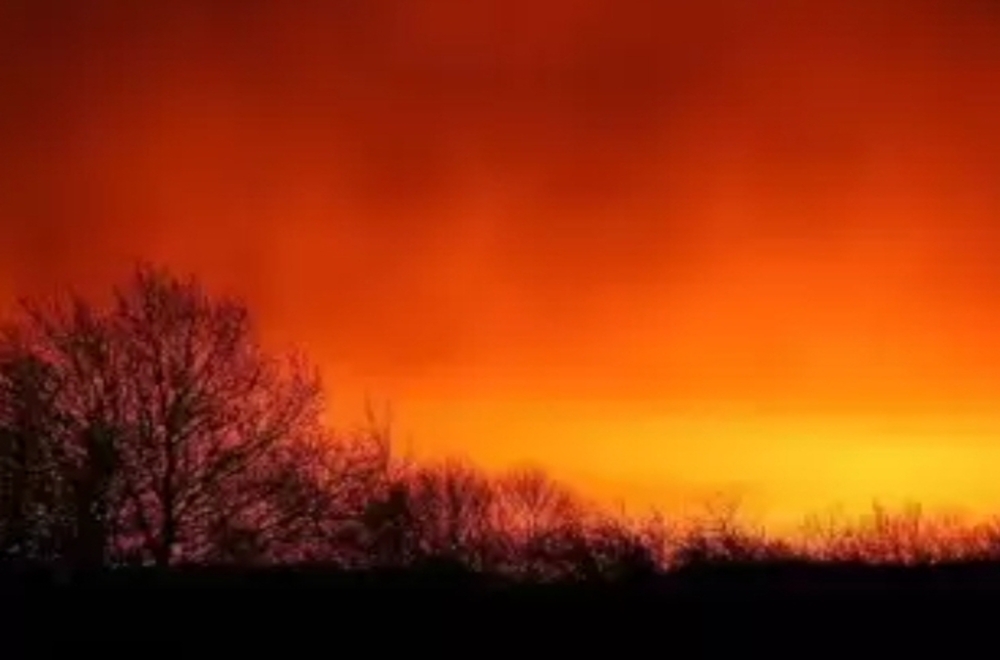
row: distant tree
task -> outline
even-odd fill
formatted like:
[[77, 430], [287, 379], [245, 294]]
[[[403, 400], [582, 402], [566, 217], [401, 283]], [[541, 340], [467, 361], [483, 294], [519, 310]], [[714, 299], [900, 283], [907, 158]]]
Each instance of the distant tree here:
[[511, 470], [499, 477], [497, 481], [497, 488], [503, 524], [515, 534], [527, 539], [560, 526], [576, 524], [584, 512], [582, 504], [573, 492], [554, 480], [539, 467], [525, 467]]
[[282, 461], [276, 462], [270, 476], [269, 498], [277, 515], [272, 517], [268, 528], [255, 530], [258, 535], [266, 533], [269, 559], [284, 562], [335, 562], [346, 566], [363, 564], [368, 550], [357, 537], [356, 532], [370, 503], [384, 487], [389, 466], [391, 449], [389, 436], [374, 428], [345, 437], [322, 436], [315, 441], [295, 443], [289, 447]]
[[988, 524], [965, 525], [957, 518], [942, 515], [934, 516], [927, 515], [918, 504], [911, 503], [895, 511], [877, 503], [873, 503], [871, 512], [855, 520], [848, 520], [831, 514], [810, 516], [803, 526], [803, 539], [806, 553], [814, 559], [840, 561], [861, 561], [870, 563], [925, 564], [943, 561], [990, 557], [991, 529]]
[[334, 533], [328, 526], [359, 507], [359, 483], [376, 478], [384, 460], [382, 447], [334, 444], [320, 422], [322, 395], [317, 373], [298, 357], [274, 358], [265, 353], [256, 340], [246, 307], [235, 299], [210, 297], [195, 280], [181, 280], [151, 267], [139, 267], [126, 286], [115, 290], [111, 305], [100, 307], [77, 297], [47, 305], [28, 303], [0, 340], [0, 448], [5, 474], [3, 500], [4, 546], [11, 552], [55, 534], [74, 563], [140, 562], [161, 565], [190, 561], [264, 561], [308, 549], [315, 554]]
[[495, 516], [507, 549], [508, 571], [524, 579], [558, 579], [568, 577], [578, 568], [575, 561], [586, 554], [581, 551], [581, 544], [585, 544], [586, 527], [588, 510], [573, 492], [536, 467], [524, 467], [511, 470], [499, 476], [496, 481], [497, 503]]
[[484, 562], [481, 549], [490, 532], [489, 522], [490, 506], [493, 495], [490, 482], [478, 470], [461, 462], [453, 460], [437, 464], [398, 463], [380, 493], [369, 502], [364, 517], [364, 532], [371, 562], [383, 566], [402, 566], [431, 561], [481, 568]]
[[493, 516], [496, 494], [492, 483], [482, 472], [462, 462], [452, 460], [436, 465], [424, 466], [412, 472], [408, 481], [408, 494], [420, 554], [459, 563], [478, 570], [491, 568], [498, 559], [497, 530]]
[[594, 517], [584, 528], [582, 537], [567, 549], [574, 578], [592, 581], [611, 581], [634, 580], [648, 577], [663, 568], [663, 530], [655, 518], [643, 521], [635, 521], [619, 515], [602, 515]]
[[611, 512], [583, 500], [575, 493], [535, 466], [513, 470], [500, 476], [496, 484], [501, 537], [506, 540], [511, 571], [517, 576], [531, 580], [554, 580], [611, 581], [628, 580], [654, 573], [663, 566], [666, 550], [667, 530], [658, 515], [642, 520], [629, 518], [623, 513]]
[[770, 537], [762, 527], [750, 525], [739, 517], [740, 503], [738, 499], [724, 498], [707, 502], [705, 514], [690, 520], [675, 538], [671, 552], [670, 563], [676, 566], [690, 566], [729, 563], [763, 562], [793, 558], [794, 550], [786, 541]]

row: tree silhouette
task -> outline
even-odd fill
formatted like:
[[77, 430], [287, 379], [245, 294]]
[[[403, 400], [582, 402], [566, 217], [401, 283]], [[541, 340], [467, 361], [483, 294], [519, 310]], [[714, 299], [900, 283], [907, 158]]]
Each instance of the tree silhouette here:
[[418, 466], [408, 471], [400, 481], [406, 500], [412, 539], [413, 553], [421, 560], [434, 559], [443, 562], [449, 562], [477, 570], [491, 570], [495, 568], [502, 552], [498, 542], [498, 531], [494, 517], [496, 494], [494, 486], [485, 475], [466, 463], [452, 460], [437, 464]]
[[51, 560], [60, 554], [60, 549], [66, 547], [70, 535], [68, 506], [71, 500], [66, 481], [56, 478], [58, 467], [62, 463], [59, 446], [46, 440], [54, 436], [56, 421], [51, 413], [54, 396], [54, 380], [47, 364], [40, 360], [11, 350], [17, 343], [16, 337], [8, 332], [0, 356], [0, 434], [0, 548], [5, 558], [34, 561]]
[[896, 514], [878, 506], [856, 525], [813, 518], [799, 541], [775, 539], [740, 518], [735, 501], [712, 507], [704, 518], [668, 526], [659, 518], [636, 520], [595, 507], [536, 467], [490, 475], [464, 461], [417, 463], [393, 457], [389, 431], [370, 416], [368, 429], [350, 434], [335, 433], [321, 423], [323, 398], [318, 375], [301, 356], [270, 356], [257, 341], [247, 308], [237, 299], [210, 296], [195, 280], [182, 280], [150, 267], [142, 267], [102, 305], [75, 296], [46, 303], [29, 302], [0, 331], [0, 559], [4, 567], [38, 562], [87, 569], [114, 565], [236, 564], [332, 564], [349, 568], [392, 567], [438, 578], [475, 572], [526, 581], [616, 582], [647, 578], [671, 567], [712, 570], [721, 565], [770, 565], [808, 561], [921, 564], [997, 558], [1000, 545], [997, 520], [969, 527], [947, 518], [929, 518], [916, 506]]
[[967, 524], [952, 516], [932, 516], [925, 513], [919, 505], [911, 503], [895, 511], [875, 502], [870, 513], [855, 520], [850, 520], [830, 512], [823, 516], [815, 514], [807, 518], [802, 529], [806, 554], [817, 560], [904, 564], [926, 564], [947, 561], [996, 558], [996, 527], [991, 523]]
[[150, 267], [141, 267], [105, 308], [77, 298], [48, 305], [24, 304], [24, 314], [8, 328], [0, 345], [0, 427], [4, 465], [4, 545], [9, 552], [25, 552], [27, 536], [40, 540], [53, 528], [62, 535], [62, 553], [75, 565], [98, 565], [110, 562], [169, 564], [189, 561], [266, 560], [292, 547], [305, 552], [304, 533], [318, 533], [343, 516], [345, 505], [357, 506], [358, 476], [380, 470], [381, 452], [333, 443], [320, 422], [322, 398], [318, 376], [299, 357], [272, 358], [257, 343], [246, 307], [234, 299], [209, 297], [195, 280], [182, 281]]
[[706, 510], [702, 516], [692, 518], [678, 534], [673, 545], [670, 562], [679, 566], [701, 566], [725, 563], [771, 562], [789, 559], [795, 554], [794, 549], [783, 540], [769, 537], [762, 527], [749, 525], [739, 517], [740, 500], [726, 497], [706, 502]]

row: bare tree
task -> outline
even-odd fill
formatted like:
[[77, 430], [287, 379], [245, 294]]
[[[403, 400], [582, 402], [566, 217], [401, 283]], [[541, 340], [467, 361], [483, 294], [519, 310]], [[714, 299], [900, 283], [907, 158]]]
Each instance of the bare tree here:
[[870, 563], [923, 564], [945, 561], [988, 557], [990, 552], [990, 525], [965, 525], [957, 518], [943, 515], [933, 516], [926, 514], [918, 504], [908, 504], [895, 512], [876, 502], [872, 506], [871, 513], [852, 521], [832, 514], [810, 516], [803, 526], [803, 543], [806, 555], [816, 559], [831, 561], [861, 561]]
[[[211, 297], [193, 280], [182, 281], [156, 269], [141, 267], [126, 286], [115, 290], [112, 305], [102, 308], [78, 298], [46, 306], [30, 304], [0, 347], [5, 357], [0, 402], [7, 464], [22, 474], [27, 444], [51, 455], [49, 481], [68, 493], [61, 507], [72, 509], [76, 562], [136, 561], [166, 565], [180, 561], [266, 560], [281, 549], [287, 553], [294, 536], [317, 531], [349, 498], [356, 504], [357, 474], [380, 470], [381, 452], [333, 444], [320, 423], [322, 393], [317, 373], [298, 357], [274, 358], [265, 353], [256, 340], [247, 310], [238, 300]], [[8, 488], [7, 504], [24, 511], [24, 486]], [[11, 531], [23, 524], [16, 515], [8, 514]], [[44, 373], [45, 388], [30, 386]]]
[[4, 339], [4, 350], [0, 357], [0, 552], [7, 560], [38, 561], [57, 557], [70, 540], [68, 504], [71, 500], [64, 480], [59, 479], [60, 447], [53, 442], [56, 421], [50, 413], [56, 393], [56, 383], [51, 371], [44, 362], [9, 348], [20, 345], [15, 334], [7, 333]]
[[497, 501], [495, 517], [506, 546], [507, 570], [522, 578], [533, 579], [553, 579], [570, 576], [576, 569], [574, 557], [582, 557], [581, 544], [585, 543], [587, 509], [574, 493], [549, 477], [542, 469], [533, 466], [510, 470], [496, 479]]
[[496, 494], [492, 483], [481, 471], [461, 461], [451, 460], [435, 465], [421, 466], [408, 472], [404, 481], [414, 538], [415, 550], [421, 558], [432, 557], [479, 570], [487, 569], [495, 563], [498, 553], [495, 521], [493, 516]]
[[691, 518], [679, 533], [673, 544], [670, 562], [676, 565], [707, 565], [734, 562], [738, 563], [775, 561], [792, 558], [794, 550], [786, 541], [768, 536], [764, 527], [752, 525], [740, 518], [740, 499], [724, 497], [706, 502], [706, 510], [702, 516]]
[[[7, 520], [13, 533], [11, 548], [23, 545], [19, 538], [29, 529], [34, 540], [51, 532], [51, 550], [81, 565], [101, 564], [105, 558], [105, 542], [113, 522], [109, 515], [115, 457], [106, 413], [109, 390], [106, 380], [92, 375], [106, 366], [107, 348], [97, 320], [83, 304], [75, 303], [46, 317], [37, 309], [28, 307], [25, 322], [5, 329], [1, 351], [0, 378], [3, 382], [0, 426], [3, 430], [8, 503]], [[26, 557], [35, 555], [32, 543], [22, 546]], [[76, 329], [72, 334], [65, 331], [70, 324]]]
[[573, 493], [549, 477], [541, 468], [526, 467], [512, 470], [500, 476], [497, 483], [505, 525], [518, 535], [529, 537], [558, 526], [573, 523], [583, 514], [583, 506]]

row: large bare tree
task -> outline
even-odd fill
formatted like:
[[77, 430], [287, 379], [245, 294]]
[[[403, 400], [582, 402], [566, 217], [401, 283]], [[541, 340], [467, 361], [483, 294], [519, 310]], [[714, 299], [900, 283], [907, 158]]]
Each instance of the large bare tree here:
[[150, 267], [139, 267], [127, 285], [115, 290], [111, 304], [99, 306], [79, 298], [45, 305], [28, 304], [0, 340], [0, 452], [8, 478], [3, 496], [5, 547], [25, 547], [25, 539], [58, 530], [66, 554], [83, 565], [128, 561], [165, 565], [181, 561], [260, 560], [316, 557], [331, 549], [319, 547], [336, 536], [330, 525], [363, 506], [364, 488], [383, 466], [385, 448], [377, 443], [333, 444], [320, 422], [322, 395], [317, 373], [298, 357], [272, 357], [259, 346], [246, 307], [236, 299], [209, 296], [195, 280], [182, 280]]

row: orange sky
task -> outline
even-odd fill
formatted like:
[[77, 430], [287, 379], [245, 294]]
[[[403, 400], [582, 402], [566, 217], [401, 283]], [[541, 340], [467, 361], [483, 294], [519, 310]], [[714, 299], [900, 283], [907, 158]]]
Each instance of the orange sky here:
[[304, 346], [326, 372], [336, 413], [356, 418], [364, 391], [393, 404], [398, 429], [419, 451], [459, 452], [491, 465], [531, 459], [599, 495], [637, 503], [686, 501], [721, 488], [742, 493], [767, 520], [784, 521], [837, 501], [856, 506], [876, 496], [1000, 511], [1000, 261], [1000, 7], [990, 0], [698, 0], [345, 0], [168, 2], [0, 0], [0, 298], [70, 283], [105, 288], [137, 258], [160, 260], [248, 298], [270, 340]]

